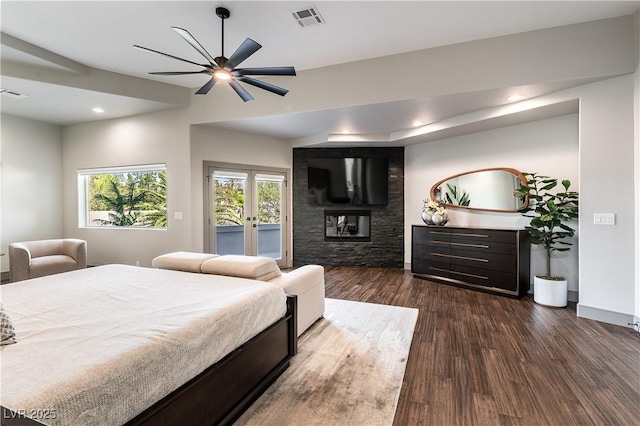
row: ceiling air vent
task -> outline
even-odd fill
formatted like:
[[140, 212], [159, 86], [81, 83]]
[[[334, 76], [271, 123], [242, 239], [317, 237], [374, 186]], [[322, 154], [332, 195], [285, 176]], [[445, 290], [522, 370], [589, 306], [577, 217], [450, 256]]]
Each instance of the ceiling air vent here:
[[310, 6], [301, 10], [291, 11], [292, 16], [293, 16], [301, 27], [317, 24], [321, 24], [325, 22], [324, 21], [318, 10], [316, 6]]
[[1, 90], [0, 88], [0, 93], [1, 95], [16, 99], [24, 99], [30, 97], [27, 95], [19, 93], [6, 89], [2, 88]]

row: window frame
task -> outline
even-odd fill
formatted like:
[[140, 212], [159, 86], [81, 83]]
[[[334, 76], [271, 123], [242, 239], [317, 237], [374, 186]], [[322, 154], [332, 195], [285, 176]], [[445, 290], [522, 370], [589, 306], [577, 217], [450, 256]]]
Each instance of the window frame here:
[[122, 166], [77, 169], [78, 199], [78, 227], [84, 229], [107, 229], [111, 230], [115, 229], [128, 230], [145, 230], [166, 231], [168, 228], [169, 217], [168, 202], [169, 192], [167, 187], [166, 193], [167, 203], [166, 213], [167, 215], [167, 225], [163, 227], [147, 226], [119, 226], [97, 225], [91, 224], [89, 218], [90, 199], [89, 192], [89, 176], [108, 174], [136, 173], [155, 172], [163, 172], [167, 175], [168, 173], [166, 163]]

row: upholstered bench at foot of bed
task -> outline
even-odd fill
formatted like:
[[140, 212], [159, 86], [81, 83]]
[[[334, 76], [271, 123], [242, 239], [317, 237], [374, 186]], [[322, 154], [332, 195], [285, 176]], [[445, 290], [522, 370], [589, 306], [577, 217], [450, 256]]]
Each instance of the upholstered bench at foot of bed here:
[[297, 295], [298, 316], [297, 327], [299, 336], [324, 314], [325, 296], [324, 267], [317, 265], [306, 265], [289, 272], [281, 272], [274, 259], [264, 257], [236, 255], [225, 255], [219, 256], [210, 254], [183, 252], [175, 252], [156, 257], [152, 262], [152, 266], [156, 268], [181, 270], [182, 271], [239, 277], [269, 282], [280, 286], [286, 293]]
[[320, 318], [323, 316], [325, 307], [325, 292], [324, 269], [321, 265], [306, 265], [289, 272], [284, 272], [278, 277], [269, 280], [269, 282], [282, 287], [287, 294], [293, 294], [297, 295], [298, 316], [297, 323], [299, 336]]

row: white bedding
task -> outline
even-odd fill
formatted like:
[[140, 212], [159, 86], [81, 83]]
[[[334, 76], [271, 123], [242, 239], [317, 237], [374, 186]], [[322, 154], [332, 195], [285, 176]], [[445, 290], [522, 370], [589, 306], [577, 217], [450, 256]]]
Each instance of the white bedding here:
[[107, 265], [0, 286], [0, 299], [15, 326], [18, 343], [0, 347], [0, 405], [28, 414], [37, 414], [44, 423], [55, 425], [117, 425], [125, 423], [283, 316], [286, 311], [286, 297], [281, 287], [267, 283], [237, 278], [117, 265]]

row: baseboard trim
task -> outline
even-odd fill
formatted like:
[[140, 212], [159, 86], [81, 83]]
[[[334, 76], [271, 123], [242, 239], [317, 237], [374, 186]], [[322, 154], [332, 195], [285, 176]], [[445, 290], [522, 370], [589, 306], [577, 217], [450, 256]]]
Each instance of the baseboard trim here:
[[5, 271], [7, 272], [1, 272], [0, 275], [0, 282], [4, 283], [9, 281], [9, 271]]
[[409, 262], [405, 262], [404, 265], [404, 269], [409, 270], [411, 270], [411, 263]]
[[579, 293], [578, 291], [574, 291], [570, 290], [569, 289], [567, 299], [568, 297], [568, 301], [577, 303], [578, 301], [579, 303]]
[[577, 304], [577, 316], [582, 318], [589, 319], [616, 325], [627, 327], [632, 327], [628, 325], [634, 321], [634, 315], [621, 313], [592, 307], [581, 304]]

